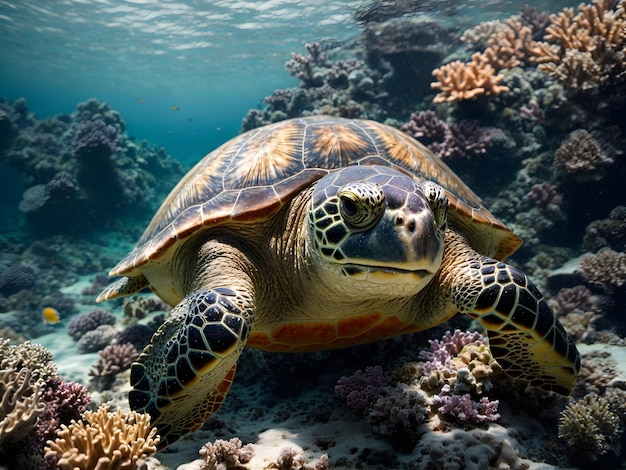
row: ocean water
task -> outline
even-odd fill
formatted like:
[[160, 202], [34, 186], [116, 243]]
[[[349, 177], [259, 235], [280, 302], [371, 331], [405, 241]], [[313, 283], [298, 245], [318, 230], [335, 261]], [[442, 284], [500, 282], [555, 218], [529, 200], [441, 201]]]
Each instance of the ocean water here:
[[[230, 1], [90, 0], [1, 0], [0, 5], [0, 95], [12, 99], [26, 97], [30, 108], [41, 118], [73, 111], [77, 103], [92, 98], [107, 102], [125, 118], [129, 134], [165, 147], [171, 155], [184, 162], [193, 162], [239, 132], [241, 120], [248, 110], [261, 105], [261, 99], [278, 89], [297, 85], [297, 80], [287, 74], [284, 65], [292, 51], [304, 52], [304, 43], [321, 40], [342, 41], [355, 37], [360, 30], [354, 19], [355, 10], [374, 2], [339, 0], [332, 1], [244, 0]], [[485, 20], [505, 17], [517, 11], [522, 3], [556, 10], [571, 2], [560, 1], [548, 2], [460, 2], [447, 0], [443, 2], [414, 2], [424, 14], [444, 14], [448, 23], [469, 26]]]
[[211, 149], [238, 133], [242, 117], [276, 89], [295, 85], [297, 81], [285, 73], [284, 62], [289, 59], [291, 51], [302, 51], [304, 43], [320, 38], [342, 40], [354, 35], [356, 27], [351, 15], [360, 2], [348, 1], [329, 2], [303, 1], [173, 1], [131, 0], [127, 1], [31, 0], [13, 2], [3, 0], [0, 4], [0, 94], [11, 99], [25, 96], [31, 108], [40, 118], [73, 111], [76, 103], [92, 98], [107, 102], [122, 113], [130, 134], [163, 146], [175, 157], [185, 161], [197, 160]]
[[[456, 172], [500, 221], [525, 241], [506, 261], [533, 280], [581, 353], [583, 367], [570, 397], [546, 393], [504, 374], [483, 347], [488, 337], [469, 333], [482, 325], [461, 314], [431, 329], [335, 351], [280, 355], [246, 347], [237, 364], [237, 375], [221, 409], [201, 427], [156, 456], [149, 469], [174, 469], [196, 459], [203, 444], [236, 437], [255, 446], [256, 456], [247, 469], [282, 468], [277, 462], [293, 448], [312, 467], [328, 454], [331, 468], [463, 468], [466, 456], [471, 468], [625, 468], [626, 390], [626, 210], [625, 181], [626, 116], [626, 37], [604, 58], [606, 79], [577, 90], [569, 78], [542, 73], [530, 59], [501, 70], [508, 91], [450, 103], [436, 102], [432, 71], [454, 60], [466, 61], [483, 46], [462, 44], [461, 32], [486, 21], [507, 19], [528, 5], [544, 11], [533, 25], [536, 40], [543, 39], [549, 16], [579, 1], [383, 0], [374, 1], [206, 0], [0, 0], [0, 361], [7, 352], [6, 338], [15, 344], [38, 343], [52, 351], [61, 379], [82, 383], [93, 396], [94, 406], [104, 402], [129, 410], [129, 361], [113, 371], [100, 361], [116, 344], [131, 343], [141, 352], [171, 309], [150, 291], [97, 304], [94, 299], [113, 280], [105, 274], [131, 251], [163, 200], [192, 164], [240, 132], [245, 116], [256, 115], [249, 127], [314, 112], [379, 120], [417, 137]], [[307, 54], [306, 43], [322, 42], [330, 59], [314, 65], [316, 76], [297, 80], [284, 65], [293, 52]], [[66, 116], [92, 97], [122, 114], [130, 140], [90, 112], [86, 118]], [[519, 332], [534, 327], [542, 334], [552, 320], [542, 302], [535, 321], [530, 290], [515, 313]], [[564, 373], [556, 389], [561, 392], [574, 381], [559, 346], [538, 342], [544, 356], [528, 367], [553, 359]], [[11, 457], [11, 468], [23, 468], [23, 440], [6, 446], [0, 438], [0, 468]], [[397, 17], [362, 24], [359, 13], [383, 14], [396, 6], [411, 10]], [[14, 120], [20, 97], [37, 116], [35, 127]], [[52, 426], [28, 431], [42, 444], [34, 452], [42, 465], [43, 445], [55, 436]], [[416, 45], [395, 32], [399, 24], [413, 35], [433, 41]], [[393, 41], [380, 50], [374, 38], [381, 28]], [[525, 347], [523, 334], [510, 343], [493, 350]], [[448, 186], [449, 191], [476, 203], [470, 191]], [[364, 317], [355, 316], [354, 329], [363, 334]], [[432, 134], [416, 129], [419, 114]], [[504, 234], [504, 252], [518, 242]], [[327, 315], [337, 296], [322, 301]], [[279, 156], [269, 170], [278, 171], [284, 163]], [[235, 166], [239, 175], [249, 174], [247, 165]], [[460, 373], [461, 362], [477, 374]], [[613, 13], [617, 0], [603, 2]], [[576, 424], [560, 430], [566, 417]], [[498, 283], [508, 275], [500, 265]], [[416, 295], [415, 304], [431, 306]], [[356, 64], [354, 77], [345, 71]]]

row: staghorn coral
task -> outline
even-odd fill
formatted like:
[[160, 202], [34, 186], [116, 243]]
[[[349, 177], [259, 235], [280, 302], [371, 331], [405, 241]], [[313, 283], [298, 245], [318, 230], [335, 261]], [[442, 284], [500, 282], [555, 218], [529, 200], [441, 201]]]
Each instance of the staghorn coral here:
[[8, 444], [14, 444], [25, 438], [34, 428], [38, 417], [45, 411], [45, 405], [41, 400], [43, 392], [44, 380], [28, 368], [23, 367], [13, 360], [5, 359], [0, 362], [0, 455], [4, 453]]
[[344, 376], [339, 379], [335, 388], [335, 393], [340, 397], [345, 400], [347, 405], [360, 411], [365, 411], [373, 400], [377, 398], [381, 391], [390, 385], [390, 380], [385, 375], [381, 366], [370, 366], [363, 371], [359, 370], [349, 376]]
[[496, 69], [489, 63], [488, 58], [479, 53], [475, 53], [470, 62], [466, 64], [460, 61], [454, 61], [433, 70], [432, 74], [437, 78], [436, 82], [431, 83], [432, 88], [440, 90], [433, 100], [434, 103], [468, 100], [481, 95], [496, 95], [509, 90], [508, 86], [500, 85], [505, 76], [496, 73]]
[[420, 358], [425, 360], [422, 366], [423, 372], [427, 374], [442, 368], [448, 367], [452, 367], [452, 359], [462, 351], [464, 347], [470, 344], [484, 344], [484, 338], [479, 332], [464, 332], [458, 329], [451, 333], [448, 329], [445, 333], [441, 340], [429, 340], [430, 347], [430, 351], [424, 351], [420, 352]]
[[143, 460], [148, 456], [156, 452], [160, 438], [156, 435], [157, 429], [150, 426], [150, 415], [133, 412], [124, 415], [119, 407], [115, 413], [109, 411], [108, 406], [102, 406], [95, 412], [88, 411], [83, 414], [82, 420], [73, 422], [68, 426], [62, 424], [55, 440], [48, 441], [46, 448], [46, 459], [57, 459], [57, 467], [63, 470], [90, 469], [125, 469], [134, 470], [140, 467]]
[[605, 168], [613, 163], [613, 159], [607, 154], [603, 147], [589, 132], [584, 129], [579, 129], [570, 133], [555, 152], [555, 165], [559, 173], [564, 176], [573, 178], [576, 182], [582, 182], [601, 179], [605, 173]]
[[233, 438], [228, 441], [218, 439], [213, 443], [207, 443], [200, 449], [199, 453], [205, 462], [201, 468], [208, 470], [227, 470], [239, 468], [243, 464], [249, 462], [254, 452], [254, 448], [252, 444], [243, 445], [242, 441], [238, 438]]
[[133, 361], [138, 357], [139, 353], [132, 344], [128, 343], [116, 344], [109, 345], [99, 352], [100, 357], [96, 363], [89, 371], [89, 375], [95, 378], [93, 382], [97, 390], [102, 391], [111, 387], [118, 373], [129, 368]]
[[593, 285], [601, 286], [610, 291], [614, 288], [618, 288], [622, 286], [626, 283], [626, 253], [618, 252], [605, 248], [594, 254], [590, 253], [584, 255], [580, 260], [579, 266], [582, 274], [586, 281]]
[[590, 4], [579, 4], [576, 15], [574, 8], [566, 8], [556, 14], [550, 15], [550, 23], [546, 28], [545, 42], [537, 42], [531, 52], [531, 59], [539, 64], [538, 68], [556, 78], [575, 91], [584, 93], [596, 90], [616, 80], [624, 73], [626, 65], [624, 59], [626, 39], [624, 32], [626, 25], [626, 15], [623, 1], [617, 8], [611, 8], [611, 2], [604, 0], [596, 0]]
[[559, 437], [565, 440], [568, 447], [568, 452], [574, 459], [586, 461], [595, 460], [601, 455], [611, 452], [617, 452], [619, 439], [621, 432], [619, 428], [619, 418], [610, 410], [608, 401], [595, 393], [590, 393], [577, 402], [570, 402], [562, 412], [558, 429]]
[[484, 50], [482, 54], [485, 60], [497, 71], [506, 68], [511, 68], [524, 65], [527, 60], [529, 47], [532, 47], [533, 42], [532, 29], [528, 26], [524, 25], [519, 17], [514, 16], [504, 21], [504, 26], [494, 31], [488, 40], [488, 47]]

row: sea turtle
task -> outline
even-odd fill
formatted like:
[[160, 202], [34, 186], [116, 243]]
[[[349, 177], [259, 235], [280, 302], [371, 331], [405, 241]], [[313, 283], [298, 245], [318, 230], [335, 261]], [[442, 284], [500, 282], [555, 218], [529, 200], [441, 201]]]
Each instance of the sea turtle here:
[[440, 160], [424, 146], [395, 128], [371, 121], [318, 116], [283, 121], [243, 133], [207, 155], [177, 185], [159, 209], [133, 251], [109, 273], [122, 277], [99, 294], [98, 302], [135, 293], [148, 286], [173, 308], [131, 369], [130, 408], [149, 413], [161, 436], [161, 448], [196, 429], [221, 406], [232, 382], [238, 358], [245, 345], [272, 351], [310, 351], [344, 347], [434, 327], [460, 311], [477, 320], [487, 331], [492, 355], [507, 373], [544, 390], [568, 395], [578, 374], [580, 361], [576, 347], [547, 305], [541, 293], [521, 271], [500, 261], [518, 248], [522, 241], [483, 207], [478, 197]]

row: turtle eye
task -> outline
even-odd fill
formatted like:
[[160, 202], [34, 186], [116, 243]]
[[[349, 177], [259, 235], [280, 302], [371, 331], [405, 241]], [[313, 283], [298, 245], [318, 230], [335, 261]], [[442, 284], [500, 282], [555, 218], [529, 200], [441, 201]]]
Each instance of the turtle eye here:
[[380, 218], [383, 212], [385, 205], [385, 195], [382, 189], [378, 184], [368, 183], [355, 183], [344, 186], [338, 193], [340, 214], [348, 225], [352, 228], [361, 229], [366, 229], [374, 225]]
[[447, 213], [449, 202], [444, 190], [440, 185], [429, 181], [424, 184], [424, 193], [432, 209], [436, 222], [438, 228], [445, 228], [447, 221]]

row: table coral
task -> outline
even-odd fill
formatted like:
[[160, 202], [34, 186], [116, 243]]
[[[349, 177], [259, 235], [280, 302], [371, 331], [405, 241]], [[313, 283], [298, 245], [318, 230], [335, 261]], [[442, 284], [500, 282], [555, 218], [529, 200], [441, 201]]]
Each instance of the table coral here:
[[101, 406], [96, 412], [86, 411], [80, 421], [72, 421], [69, 426], [62, 425], [54, 441], [49, 441], [46, 450], [46, 458], [58, 458], [57, 467], [62, 470], [115, 469], [123, 469], [134, 470], [141, 467], [141, 461], [150, 455], [156, 452], [159, 439], [156, 428], [150, 427], [150, 415], [133, 412], [124, 415], [119, 407], [115, 413], [109, 411], [107, 406]]

